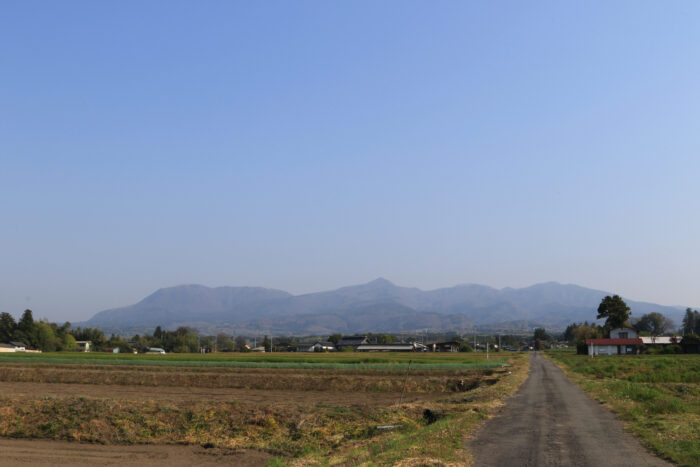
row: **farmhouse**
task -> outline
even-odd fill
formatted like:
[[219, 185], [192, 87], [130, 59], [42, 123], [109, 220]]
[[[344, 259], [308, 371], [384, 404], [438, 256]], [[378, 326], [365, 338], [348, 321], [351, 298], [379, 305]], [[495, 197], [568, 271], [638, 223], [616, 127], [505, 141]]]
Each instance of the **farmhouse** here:
[[370, 343], [369, 342], [366, 336], [344, 336], [338, 343], [336, 347], [338, 350], [342, 350], [343, 348], [350, 347], [357, 350], [358, 346]]
[[455, 341], [449, 341], [447, 342], [441, 342], [430, 344], [429, 345], [430, 350], [434, 352], [458, 352], [460, 344]]
[[15, 352], [26, 352], [26, 344], [19, 342], [11, 342], [9, 343], [0, 343], [0, 352], [5, 353], [10, 352], [14, 353]]
[[618, 328], [610, 331], [610, 338], [589, 339], [585, 341], [588, 346], [588, 354], [592, 356], [599, 355], [620, 355], [637, 353], [636, 347], [643, 344], [642, 339], [638, 338], [637, 333], [634, 329], [628, 328]]
[[311, 343], [299, 343], [297, 346], [297, 352], [317, 352], [334, 351], [336, 350], [335, 346], [332, 342], [324, 341], [318, 341]]

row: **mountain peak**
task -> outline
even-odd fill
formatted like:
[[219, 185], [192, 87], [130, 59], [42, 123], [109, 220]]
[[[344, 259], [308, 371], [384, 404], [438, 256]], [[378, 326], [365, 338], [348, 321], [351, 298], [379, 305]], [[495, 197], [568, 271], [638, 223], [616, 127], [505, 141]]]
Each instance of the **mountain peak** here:
[[385, 278], [381, 277], [379, 277], [367, 283], [367, 285], [386, 286], [396, 286], [392, 282]]

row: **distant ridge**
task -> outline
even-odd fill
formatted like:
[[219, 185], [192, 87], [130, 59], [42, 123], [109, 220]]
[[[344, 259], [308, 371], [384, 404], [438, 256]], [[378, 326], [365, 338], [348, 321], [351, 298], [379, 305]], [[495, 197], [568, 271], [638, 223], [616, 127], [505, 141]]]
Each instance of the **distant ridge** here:
[[[468, 284], [428, 291], [396, 285], [383, 277], [364, 284], [343, 287], [335, 290], [298, 295], [279, 290], [256, 287], [221, 287], [211, 288], [201, 285], [184, 285], [160, 289], [134, 305], [102, 311], [80, 325], [99, 327], [107, 332], [126, 333], [150, 331], [158, 325], [168, 330], [180, 326], [193, 326], [204, 332], [295, 334], [322, 334], [333, 333], [411, 331], [423, 329], [463, 330], [478, 326], [497, 325], [507, 327], [509, 323], [526, 323], [561, 328], [574, 321], [594, 321], [597, 307], [603, 297], [611, 293], [574, 285], [549, 282], [518, 289], [510, 288], [497, 289], [482, 285]], [[626, 300], [635, 317], [650, 312], [660, 312], [680, 324], [682, 308]]]

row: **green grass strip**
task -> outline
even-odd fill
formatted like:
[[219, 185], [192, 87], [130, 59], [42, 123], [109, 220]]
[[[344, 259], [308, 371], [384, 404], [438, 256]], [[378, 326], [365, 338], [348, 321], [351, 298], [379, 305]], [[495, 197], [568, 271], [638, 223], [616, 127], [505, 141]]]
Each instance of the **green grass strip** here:
[[[90, 358], [81, 359], [77, 358], [27, 356], [0, 356], [0, 362], [46, 363], [65, 364], [81, 364], [156, 366], [211, 367], [258, 368], [303, 369], [394, 370], [405, 370], [408, 362], [382, 363], [349, 363], [294, 361], [251, 361], [229, 360], [200, 360], [148, 359]], [[431, 363], [411, 362], [411, 368], [417, 370], [453, 370], [486, 369], [502, 367], [506, 364], [505, 359], [493, 359], [488, 362], [478, 362]]]

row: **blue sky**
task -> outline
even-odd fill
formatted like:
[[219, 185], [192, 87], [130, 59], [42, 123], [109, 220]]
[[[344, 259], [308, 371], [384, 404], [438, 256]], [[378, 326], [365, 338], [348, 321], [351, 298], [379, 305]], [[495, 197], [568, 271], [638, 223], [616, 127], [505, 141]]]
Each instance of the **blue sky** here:
[[28, 306], [41, 318], [78, 321], [102, 309], [134, 303], [158, 288], [184, 283], [266, 286], [301, 293], [365, 282], [382, 275], [399, 284], [429, 289], [464, 283], [519, 287], [550, 280], [588, 286], [663, 304], [700, 305], [700, 215], [700, 55], [699, 2], [458, 2], [430, 1], [274, 2], [175, 1], [51, 2], [21, 1], [0, 4], [0, 309], [18, 315]]

